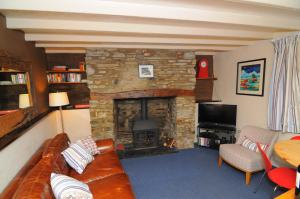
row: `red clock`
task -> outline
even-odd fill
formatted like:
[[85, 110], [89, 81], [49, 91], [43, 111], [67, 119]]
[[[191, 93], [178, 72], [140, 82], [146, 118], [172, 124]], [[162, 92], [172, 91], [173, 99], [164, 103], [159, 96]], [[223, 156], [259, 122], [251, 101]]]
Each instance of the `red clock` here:
[[198, 74], [197, 78], [208, 78], [208, 60], [205, 58], [203, 58], [199, 60], [198, 64], [197, 68], [198, 66]]

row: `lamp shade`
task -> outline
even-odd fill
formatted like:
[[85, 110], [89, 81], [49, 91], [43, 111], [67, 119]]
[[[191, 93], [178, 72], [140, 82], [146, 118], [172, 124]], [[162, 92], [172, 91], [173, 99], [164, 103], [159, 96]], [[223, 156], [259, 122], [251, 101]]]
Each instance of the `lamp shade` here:
[[30, 107], [30, 103], [29, 94], [19, 94], [19, 108], [25, 108]]
[[51, 107], [55, 107], [67, 105], [69, 104], [69, 100], [68, 97], [67, 92], [59, 92], [55, 93], [49, 93], [49, 106]]

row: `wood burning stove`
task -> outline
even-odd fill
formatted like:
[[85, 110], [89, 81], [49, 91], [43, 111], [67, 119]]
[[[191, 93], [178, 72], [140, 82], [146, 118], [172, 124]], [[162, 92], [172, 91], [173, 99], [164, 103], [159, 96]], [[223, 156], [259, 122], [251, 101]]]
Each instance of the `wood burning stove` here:
[[132, 130], [133, 134], [133, 145], [135, 149], [141, 149], [154, 148], [159, 147], [159, 127], [155, 120], [151, 119], [148, 118], [147, 98], [142, 98], [141, 101], [141, 118], [133, 122], [133, 126]]

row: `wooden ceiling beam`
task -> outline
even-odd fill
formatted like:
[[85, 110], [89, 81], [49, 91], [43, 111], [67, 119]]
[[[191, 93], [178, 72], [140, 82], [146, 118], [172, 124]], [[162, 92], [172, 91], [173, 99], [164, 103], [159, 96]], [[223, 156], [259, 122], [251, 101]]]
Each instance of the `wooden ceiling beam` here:
[[124, 36], [102, 35], [90, 35], [68, 34], [58, 34], [36, 33], [25, 33], [25, 41], [36, 41], [40, 43], [55, 42], [64, 42], [71, 43], [69, 42], [76, 43], [80, 42], [91, 43], [99, 43], [103, 42], [105, 43], [109, 42], [128, 43], [151, 43], [174, 44], [181, 44], [216, 45], [223, 45], [234, 46], [251, 45], [257, 41], [247, 40], [234, 40], [228, 39], [230, 40], [218, 39], [204, 39], [186, 38], [166, 37], [168, 38], [157, 37], [135, 36], [137, 35], [128, 36]]
[[295, 10], [299, 10], [300, 12], [300, 1], [298, 0], [270, 0], [272, 1], [268, 0], [225, 0], [228, 1], [247, 4], [258, 6], [262, 6], [278, 8], [282, 8], [297, 11]]
[[41, 43], [36, 43], [36, 47], [53, 48], [62, 48], [60, 49], [67, 48], [134, 48], [139, 49], [137, 48], [154, 49], [181, 49], [200, 50], [221, 51], [227, 51], [235, 49], [237, 47], [223, 46], [219, 46], [199, 45], [176, 45], [156, 44], [128, 44], [116, 43], [96, 44], [76, 44], [56, 43], [49, 43], [45, 44]]
[[[229, 24], [264, 27], [275, 28], [289, 30], [300, 30], [300, 15], [287, 16], [282, 12], [266, 10], [264, 12], [252, 10], [248, 13], [248, 7], [243, 7], [240, 3], [234, 10], [228, 5], [224, 5], [220, 2], [211, 1], [211, 3], [194, 1], [195, 6], [184, 6], [176, 1], [172, 4], [167, 5], [162, 1], [156, 1], [156, 4], [143, 3], [143, 1], [137, 2], [116, 1], [110, 0], [105, 1], [97, 0], [90, 0], [86, 1], [80, 0], [45, 0], [41, 1], [31, 0], [27, 0], [23, 3], [18, 0], [1, 0], [0, 10], [21, 11], [35, 11], [47, 13], [47, 12], [66, 13], [74, 13], [78, 15], [100, 15], [126, 17], [149, 18], [157, 19], [176, 20], [207, 22]], [[275, 0], [273, 4], [268, 0], [252, 0], [256, 1], [256, 5], [266, 4], [271, 5], [283, 6], [286, 1]], [[290, 4], [289, 7], [293, 6], [295, 4]], [[243, 0], [247, 2], [251, 0]], [[292, 0], [288, 2], [293, 2]]]
[[273, 33], [269, 32], [262, 32], [250, 30], [234, 29], [226, 28], [215, 28], [180, 26], [170, 25], [150, 24], [128, 23], [109, 22], [93, 21], [69, 20], [45, 19], [23, 18], [19, 18], [7, 17], [6, 21], [7, 23], [7, 27], [13, 29], [34, 30], [38, 31], [40, 30], [45, 31], [49, 30], [62, 31], [71, 33], [75, 32], [88, 33], [120, 33], [141, 34], [145, 34], [152, 35], [150, 34], [163, 35], [172, 35], [195, 36], [201, 37], [202, 36], [233, 38], [261, 39], [269, 39], [273, 37]]

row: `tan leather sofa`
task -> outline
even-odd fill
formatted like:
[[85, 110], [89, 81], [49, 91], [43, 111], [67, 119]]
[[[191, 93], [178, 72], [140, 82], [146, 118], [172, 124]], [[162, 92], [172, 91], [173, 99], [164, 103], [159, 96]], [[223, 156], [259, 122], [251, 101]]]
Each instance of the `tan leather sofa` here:
[[88, 165], [83, 173], [79, 174], [69, 167], [61, 153], [65, 149], [68, 147], [69, 138], [65, 132], [56, 136], [48, 142], [44, 148], [39, 160], [36, 165], [31, 168], [24, 176], [20, 182], [14, 183], [13, 188], [6, 188], [10, 191], [5, 191], [2, 193], [0, 198], [13, 198], [20, 199], [24, 198], [39, 199], [41, 198], [46, 199], [53, 199], [54, 197], [50, 184], [50, 176], [51, 172], [54, 172], [67, 175], [84, 182], [87, 183], [95, 199], [113, 199], [118, 198], [127, 199], [131, 199], [135, 198], [128, 177], [125, 173], [119, 160], [117, 155], [114, 150], [113, 141], [110, 139], [96, 141], [98, 147], [106, 147], [107, 149], [101, 152], [101, 154], [94, 156], [95, 160]]

